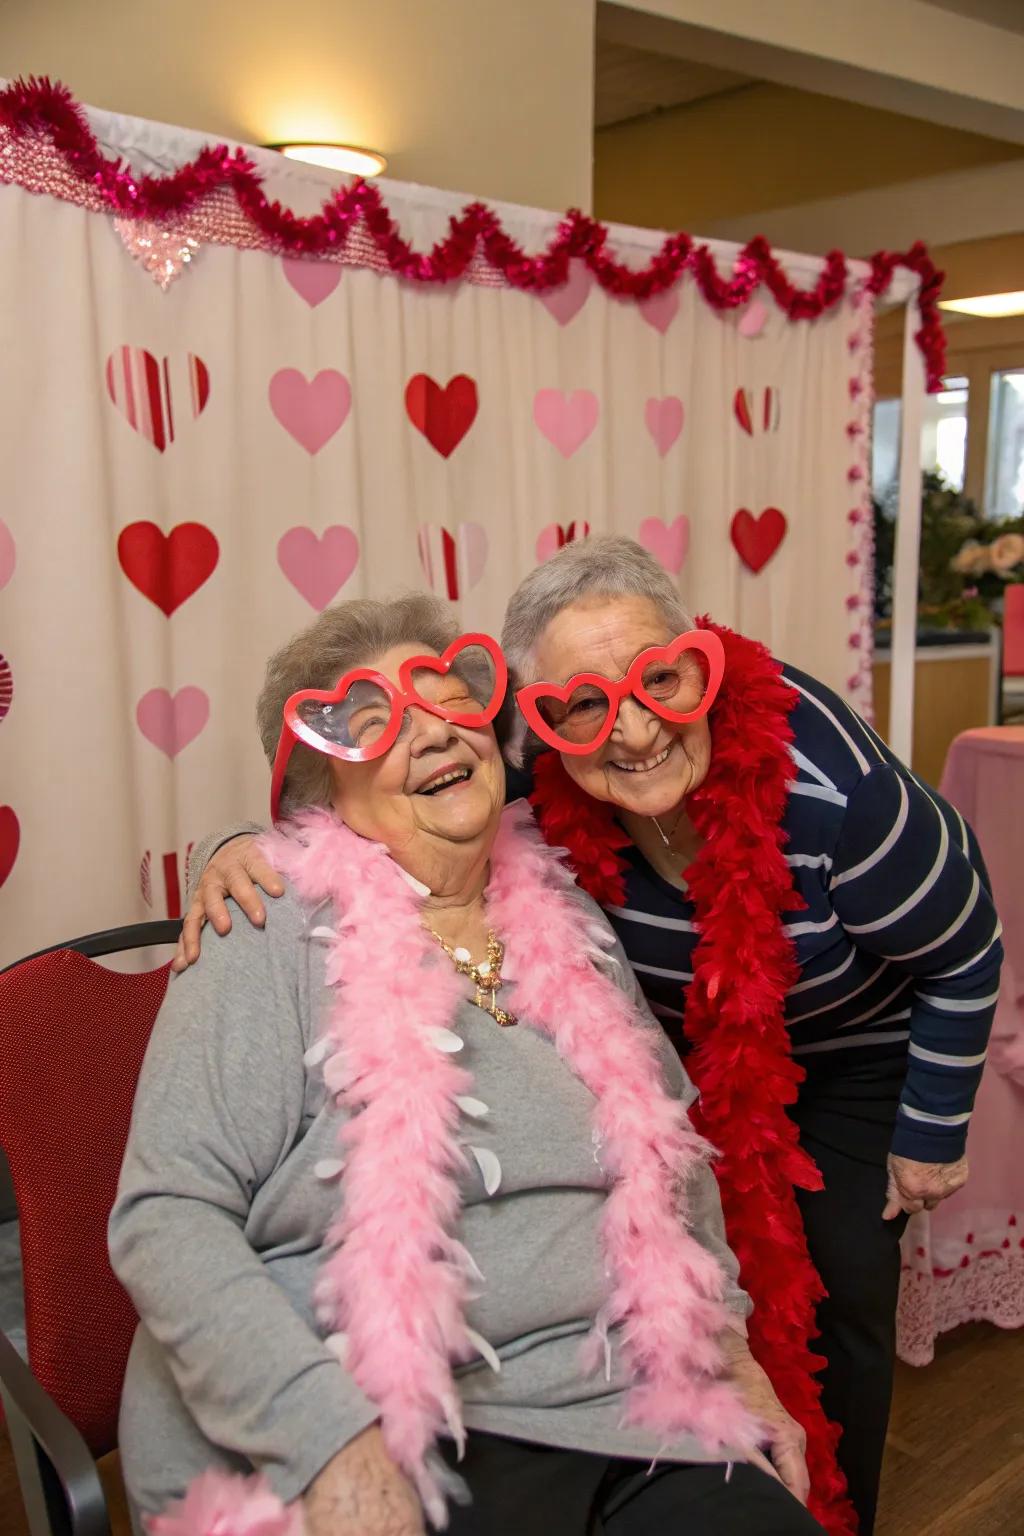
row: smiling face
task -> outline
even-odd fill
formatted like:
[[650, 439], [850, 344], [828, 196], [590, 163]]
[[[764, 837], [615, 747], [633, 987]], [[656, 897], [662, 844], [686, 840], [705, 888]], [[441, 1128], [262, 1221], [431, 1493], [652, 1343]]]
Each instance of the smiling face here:
[[[562, 754], [562, 761], [569, 775], [586, 793], [636, 815], [665, 817], [702, 783], [710, 762], [711, 740], [707, 717], [683, 726], [668, 722], [629, 696], [622, 700], [611, 736], [597, 752], [584, 756]], [[639, 653], [651, 647], [668, 645], [675, 637], [652, 599], [636, 596], [586, 598], [563, 609], [544, 629], [534, 651], [534, 677], [562, 686], [573, 676], [590, 671], [616, 681], [623, 677]], [[704, 682], [697, 661], [691, 660], [693, 698], [683, 708], [696, 707]], [[658, 668], [644, 678], [653, 697], [658, 698]], [[583, 709], [601, 707], [583, 697], [579, 702]]]
[[[360, 835], [385, 845], [402, 866], [420, 872], [493, 841], [505, 796], [504, 769], [493, 729], [458, 726], [415, 706], [406, 710], [398, 738], [385, 754], [362, 764], [331, 759], [332, 805], [347, 826]], [[474, 699], [475, 690], [453, 670], [445, 676], [422, 670], [414, 679], [419, 695], [430, 702], [468, 713], [488, 702]], [[370, 745], [386, 724], [387, 712], [380, 709], [375, 692], [352, 712], [346, 724], [355, 745]], [[424, 652], [422, 646], [406, 645], [393, 648], [365, 663], [400, 688], [399, 670], [403, 662]]]

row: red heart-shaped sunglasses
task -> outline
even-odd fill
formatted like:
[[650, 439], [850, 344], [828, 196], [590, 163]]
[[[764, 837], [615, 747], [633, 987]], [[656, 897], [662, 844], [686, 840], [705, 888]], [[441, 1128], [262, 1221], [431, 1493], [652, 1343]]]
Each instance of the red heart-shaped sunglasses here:
[[503, 703], [507, 687], [507, 664], [499, 643], [486, 634], [469, 633], [456, 638], [441, 656], [417, 655], [400, 664], [398, 686], [375, 669], [357, 668], [345, 673], [332, 690], [303, 689], [291, 695], [284, 704], [282, 728], [274, 761], [271, 791], [271, 816], [277, 820], [286, 769], [296, 742], [346, 762], [367, 762], [384, 755], [398, 739], [410, 709], [419, 709], [466, 728], [479, 728], [492, 723]]
[[[614, 681], [596, 673], [576, 673], [563, 686], [542, 681], [519, 688], [515, 698], [533, 732], [545, 743], [561, 753], [580, 756], [597, 752], [612, 735], [622, 700], [631, 694], [643, 707], [673, 724], [688, 724], [706, 716], [715, 702], [724, 674], [724, 650], [720, 638], [712, 632], [703, 630], [684, 632], [667, 645], [647, 648], [637, 656], [622, 679]], [[686, 658], [691, 652], [702, 656], [706, 667], [689, 665]]]

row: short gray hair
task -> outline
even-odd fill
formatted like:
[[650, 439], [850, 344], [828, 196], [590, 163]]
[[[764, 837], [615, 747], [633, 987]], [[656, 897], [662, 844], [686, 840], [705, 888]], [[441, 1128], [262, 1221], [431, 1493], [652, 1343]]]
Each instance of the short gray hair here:
[[[536, 680], [534, 654], [543, 631], [560, 612], [575, 602], [586, 599], [637, 596], [653, 601], [673, 635], [693, 629], [693, 622], [670, 576], [655, 558], [636, 541], [622, 536], [603, 535], [568, 543], [559, 552], [533, 570], [518, 586], [508, 605], [501, 641], [511, 673], [511, 687], [519, 687]], [[519, 711], [508, 708], [502, 724], [506, 757], [516, 766], [521, 766], [535, 743]]]
[[[281, 729], [284, 704], [293, 693], [305, 688], [330, 689], [350, 669], [369, 664], [393, 647], [412, 644], [436, 653], [443, 652], [459, 632], [456, 622], [442, 602], [430, 595], [413, 593], [390, 600], [353, 599], [325, 609], [313, 623], [291, 639], [271, 656], [257, 704], [257, 722], [265, 754], [272, 765]], [[328, 806], [331, 802], [330, 758], [298, 742], [293, 749], [283, 787], [280, 809], [287, 814], [307, 806]]]

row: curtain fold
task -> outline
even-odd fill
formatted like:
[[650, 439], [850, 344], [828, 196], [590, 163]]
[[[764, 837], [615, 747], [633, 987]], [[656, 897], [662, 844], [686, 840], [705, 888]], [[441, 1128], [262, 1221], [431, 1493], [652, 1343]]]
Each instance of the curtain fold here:
[[[464, 626], [499, 631], [508, 595], [536, 562], [585, 529], [638, 536], [673, 573], [690, 608], [742, 629], [868, 708], [866, 589], [871, 553], [850, 513], [863, 506], [864, 422], [850, 380], [870, 381], [871, 299], [856, 290], [816, 322], [789, 322], [762, 291], [748, 311], [725, 315], [708, 308], [690, 278], [645, 305], [609, 298], [575, 262], [566, 287], [543, 298], [480, 281], [427, 289], [376, 272], [199, 241], [164, 292], [147, 269], [139, 231], [79, 205], [0, 185], [0, 236], [5, 278], [0, 306], [0, 657], [0, 959], [0, 963], [73, 934], [179, 909], [187, 844], [226, 820], [267, 816], [269, 773], [254, 730], [254, 705], [267, 655], [328, 601], [429, 586], [455, 607]], [[101, 114], [101, 138], [160, 169], [195, 151], [192, 136]], [[387, 183], [387, 199], [407, 239], [429, 246], [461, 199]], [[313, 211], [330, 179], [289, 168], [268, 191]], [[513, 235], [536, 250], [558, 223], [548, 213], [501, 209]], [[649, 260], [661, 236], [613, 230], [617, 250], [628, 259]]]

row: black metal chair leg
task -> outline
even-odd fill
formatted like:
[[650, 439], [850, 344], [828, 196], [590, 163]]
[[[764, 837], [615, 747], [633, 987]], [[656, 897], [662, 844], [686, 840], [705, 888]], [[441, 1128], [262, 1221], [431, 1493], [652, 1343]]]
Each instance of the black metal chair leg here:
[[42, 1389], [7, 1337], [0, 1331], [0, 1393], [31, 1536], [110, 1536], [109, 1514], [104, 1491], [94, 1459], [80, 1433]]

